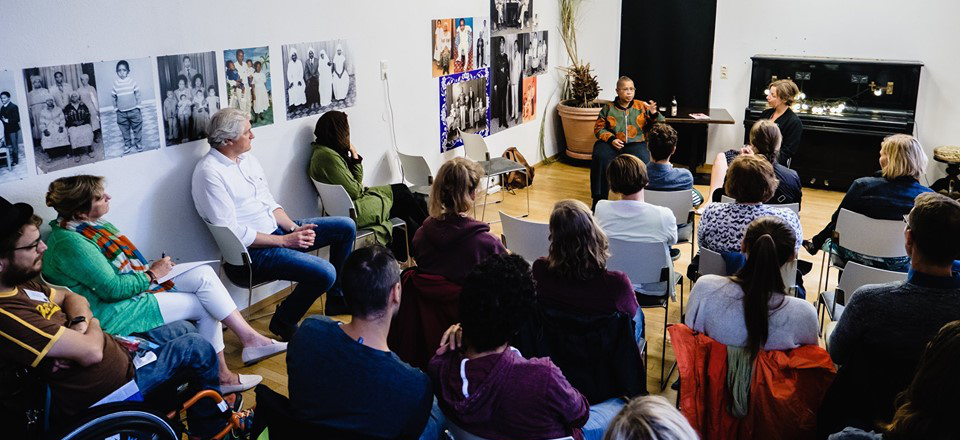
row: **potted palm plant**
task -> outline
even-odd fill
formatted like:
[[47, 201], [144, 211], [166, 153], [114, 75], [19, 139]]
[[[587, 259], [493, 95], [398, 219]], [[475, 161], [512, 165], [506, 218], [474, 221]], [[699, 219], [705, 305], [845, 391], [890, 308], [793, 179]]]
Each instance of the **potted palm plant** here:
[[560, 34], [570, 60], [570, 66], [560, 68], [564, 73], [563, 98], [557, 106], [563, 127], [566, 144], [565, 154], [572, 159], [590, 160], [596, 139], [593, 131], [599, 112], [608, 101], [597, 99], [600, 89], [599, 84], [588, 63], [584, 63], [578, 56], [576, 37], [576, 26], [580, 7], [584, 0], [559, 0], [561, 17], [560, 22]]

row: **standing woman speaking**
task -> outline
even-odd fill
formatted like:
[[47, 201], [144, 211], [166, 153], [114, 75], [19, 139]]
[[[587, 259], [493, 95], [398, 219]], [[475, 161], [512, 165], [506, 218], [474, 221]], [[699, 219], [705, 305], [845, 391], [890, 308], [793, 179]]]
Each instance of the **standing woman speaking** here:
[[762, 112], [760, 118], [770, 120], [776, 123], [782, 135], [782, 141], [779, 155], [777, 161], [780, 164], [789, 168], [791, 160], [798, 151], [803, 129], [802, 121], [791, 108], [800, 92], [793, 80], [785, 79], [772, 82], [768, 87], [766, 98], [769, 108]]

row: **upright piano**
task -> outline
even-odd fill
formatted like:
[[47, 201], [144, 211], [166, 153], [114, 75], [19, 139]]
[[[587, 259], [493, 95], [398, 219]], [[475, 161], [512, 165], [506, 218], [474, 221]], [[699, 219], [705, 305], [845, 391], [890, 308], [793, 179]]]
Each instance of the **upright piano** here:
[[766, 89], [770, 82], [779, 79], [792, 79], [802, 92], [792, 108], [804, 125], [800, 148], [792, 160], [791, 167], [796, 170], [805, 186], [845, 191], [856, 178], [875, 174], [879, 169], [879, 150], [882, 139], [889, 135], [899, 133], [913, 134], [921, 66], [922, 62], [867, 59], [757, 55], [752, 57], [752, 70], [749, 101], [744, 118], [746, 144], [750, 129], [766, 108]]

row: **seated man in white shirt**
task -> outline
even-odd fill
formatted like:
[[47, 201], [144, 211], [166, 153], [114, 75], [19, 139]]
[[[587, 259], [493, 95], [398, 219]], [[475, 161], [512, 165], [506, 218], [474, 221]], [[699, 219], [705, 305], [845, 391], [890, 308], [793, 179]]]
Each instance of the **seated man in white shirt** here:
[[[347, 217], [320, 217], [293, 221], [271, 195], [262, 167], [254, 155], [246, 154], [252, 147], [251, 142], [254, 138], [247, 115], [240, 110], [227, 108], [216, 113], [210, 123], [208, 141], [212, 148], [198, 163], [192, 176], [192, 195], [199, 215], [210, 224], [229, 227], [249, 250], [255, 279], [281, 279], [299, 282], [287, 299], [280, 304], [269, 326], [270, 331], [286, 341], [290, 340], [300, 320], [319, 296], [328, 291], [326, 311], [328, 315], [348, 313], [337, 280], [337, 273], [353, 248], [356, 232], [355, 222]], [[330, 246], [330, 261], [308, 253], [323, 246]]]

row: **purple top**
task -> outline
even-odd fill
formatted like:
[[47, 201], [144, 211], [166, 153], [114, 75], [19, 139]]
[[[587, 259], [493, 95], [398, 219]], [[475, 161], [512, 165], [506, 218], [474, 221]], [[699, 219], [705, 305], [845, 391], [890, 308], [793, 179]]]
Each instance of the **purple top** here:
[[443, 276], [448, 280], [461, 285], [463, 281], [476, 265], [491, 255], [506, 253], [506, 249], [499, 240], [489, 233], [489, 225], [468, 217], [458, 216], [445, 216], [442, 221], [432, 217], [427, 218], [415, 234], [412, 241], [412, 253], [419, 269], [427, 273]]
[[636, 315], [638, 309], [638, 305], [634, 289], [627, 275], [619, 271], [607, 271], [601, 276], [594, 279], [585, 281], [562, 278], [549, 272], [547, 258], [543, 256], [534, 262], [532, 272], [537, 284], [537, 291], [538, 301], [547, 305], [558, 305], [582, 311], [593, 312], [600, 314], [609, 314], [618, 311], [632, 317]]
[[569, 384], [560, 370], [547, 358], [524, 359], [516, 349], [510, 347], [502, 353], [488, 355], [467, 361], [460, 352], [452, 351], [432, 358], [427, 369], [440, 405], [445, 415], [461, 428], [477, 436], [492, 440], [538, 440], [571, 436], [579, 440], [583, 439], [581, 428], [589, 418], [589, 403], [583, 395]]

